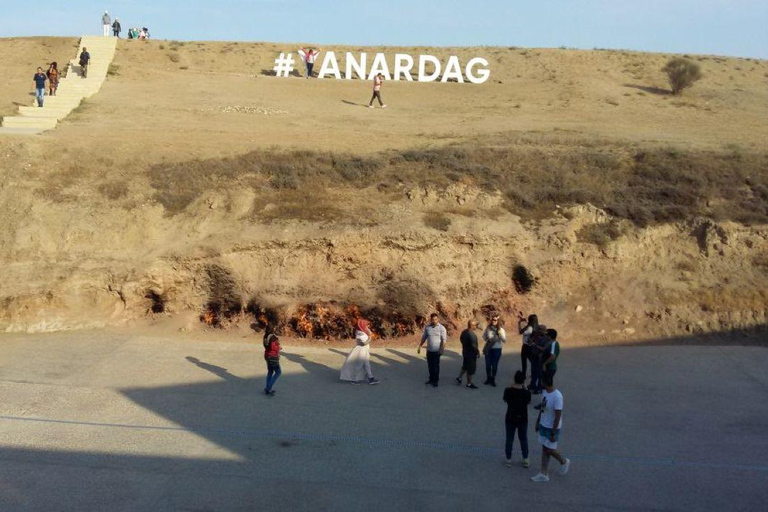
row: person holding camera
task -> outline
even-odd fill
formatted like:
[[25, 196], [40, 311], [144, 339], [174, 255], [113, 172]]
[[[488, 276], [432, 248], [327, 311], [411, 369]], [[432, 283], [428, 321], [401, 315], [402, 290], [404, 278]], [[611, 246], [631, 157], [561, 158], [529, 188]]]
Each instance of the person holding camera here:
[[502, 353], [502, 347], [506, 340], [506, 334], [500, 322], [500, 318], [498, 314], [494, 313], [491, 317], [490, 323], [483, 333], [483, 337], [485, 344], [483, 351], [486, 363], [486, 378], [485, 385], [496, 386], [496, 378], [499, 363]]
[[541, 404], [535, 407], [540, 410], [535, 429], [538, 433], [538, 439], [542, 447], [541, 471], [530, 479], [535, 482], [549, 482], [548, 469], [550, 458], [554, 457], [560, 463], [559, 474], [564, 476], [568, 473], [571, 463], [570, 459], [564, 457], [558, 450], [558, 441], [562, 426], [563, 397], [560, 391], [555, 388], [552, 377], [547, 374], [543, 379], [545, 389]]

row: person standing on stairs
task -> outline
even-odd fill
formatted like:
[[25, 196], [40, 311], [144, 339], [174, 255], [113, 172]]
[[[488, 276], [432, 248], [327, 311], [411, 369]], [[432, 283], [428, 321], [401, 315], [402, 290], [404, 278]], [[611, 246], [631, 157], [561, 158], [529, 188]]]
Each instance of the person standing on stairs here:
[[79, 58], [79, 64], [81, 67], [81, 74], [82, 78], [87, 78], [87, 73], [88, 67], [90, 60], [90, 55], [85, 46]]
[[53, 62], [49, 64], [49, 68], [46, 74], [49, 82], [49, 95], [54, 96], [56, 95], [59, 79], [59, 73], [58, 69], [57, 62]]
[[121, 25], [118, 19], [116, 17], [114, 21], [112, 24], [113, 36], [119, 39], [121, 30]]
[[103, 36], [105, 37], [109, 37], [109, 33], [111, 24], [111, 20], [108, 11], [104, 11], [102, 18]]
[[38, 107], [43, 107], [45, 93], [46, 83], [47, 78], [41, 67], [37, 67], [37, 72], [33, 78], [35, 85], [35, 90]]

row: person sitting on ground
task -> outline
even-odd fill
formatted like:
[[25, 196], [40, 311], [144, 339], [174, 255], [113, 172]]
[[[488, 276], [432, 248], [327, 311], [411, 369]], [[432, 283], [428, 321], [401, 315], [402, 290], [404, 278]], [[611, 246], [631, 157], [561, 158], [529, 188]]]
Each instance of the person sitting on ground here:
[[307, 48], [302, 47], [298, 51], [299, 54], [305, 62], [307, 76], [306, 74], [306, 79], [312, 78], [312, 74], [314, 65], [317, 57], [322, 50], [322, 48], [315, 49], [311, 47]]
[[461, 385], [463, 377], [466, 373], [467, 379], [466, 389], [479, 389], [472, 381], [474, 375], [476, 371], [477, 360], [480, 356], [477, 333], [473, 332], [477, 328], [478, 324], [475, 320], [469, 320], [466, 329], [460, 334], [460, 341], [462, 345], [462, 350], [463, 362], [460, 374], [456, 379], [456, 384]]
[[46, 86], [46, 82], [47, 78], [43, 71], [42, 67], [37, 67], [37, 73], [33, 77], [36, 99], [38, 107], [43, 107]]
[[542, 373], [543, 377], [548, 376], [553, 379], [555, 374], [557, 371], [557, 362], [560, 352], [560, 345], [557, 340], [558, 332], [554, 329], [547, 329], [546, 333], [548, 341], [550, 340], [548, 351], [543, 355]]
[[55, 97], [59, 81], [59, 74], [57, 62], [53, 62], [49, 64], [49, 68], [46, 74], [49, 81], [49, 94]]
[[82, 78], [87, 78], [87, 72], [91, 57], [85, 46], [83, 49], [79, 58], [79, 64], [81, 67], [81, 74]]
[[538, 320], [537, 315], [534, 314], [529, 316], [526, 322], [521, 311], [518, 315], [518, 326], [519, 334], [522, 335], [521, 358], [521, 368], [524, 376], [527, 376], [527, 365], [531, 355], [531, 341], [533, 333], [538, 327]]
[[267, 396], [273, 396], [277, 393], [273, 388], [274, 384], [281, 375], [280, 356], [281, 347], [278, 336], [273, 333], [269, 333], [263, 343], [265, 349], [264, 356], [267, 366], [267, 374], [266, 383], [264, 391]]
[[505, 389], [503, 399], [507, 404], [507, 412], [505, 418], [506, 436], [505, 451], [507, 468], [512, 466], [512, 452], [514, 441], [514, 437], [516, 432], [520, 442], [523, 459], [521, 464], [526, 468], [530, 467], [527, 432], [528, 420], [528, 405], [531, 401], [531, 393], [524, 388], [525, 376], [522, 371], [517, 371], [514, 376], [514, 382], [512, 386]]
[[369, 103], [368, 108], [374, 108], [373, 103], [374, 99], [378, 99], [378, 101], [382, 109], [387, 108], [387, 105], [383, 103], [381, 95], [381, 89], [384, 77], [382, 73], [378, 73], [374, 78], [373, 85], [373, 94]]

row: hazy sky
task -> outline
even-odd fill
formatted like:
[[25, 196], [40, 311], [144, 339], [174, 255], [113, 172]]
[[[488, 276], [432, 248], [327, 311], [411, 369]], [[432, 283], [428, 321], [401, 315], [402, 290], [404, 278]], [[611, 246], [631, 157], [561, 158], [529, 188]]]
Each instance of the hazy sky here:
[[298, 42], [321, 44], [462, 46], [467, 45], [487, 45], [541, 47], [615, 48], [684, 53], [705, 53], [768, 58], [768, 0], [374, 0], [215, 0], [39, 0], [32, 2], [17, 0], [0, 0], [0, 36], [97, 34], [100, 30], [100, 15], [105, 9], [122, 20], [124, 26], [148, 26], [155, 38], [186, 40], [220, 40]]

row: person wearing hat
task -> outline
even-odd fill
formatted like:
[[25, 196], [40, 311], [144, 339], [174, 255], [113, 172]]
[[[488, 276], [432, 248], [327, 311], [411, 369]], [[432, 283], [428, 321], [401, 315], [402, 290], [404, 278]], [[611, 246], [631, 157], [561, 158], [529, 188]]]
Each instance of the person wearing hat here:
[[111, 24], [111, 20], [109, 15], [107, 11], [104, 11], [104, 13], [102, 17], [103, 35], [105, 37], [109, 37], [109, 33]]
[[370, 328], [370, 323], [364, 319], [358, 319], [354, 333], [356, 345], [347, 357], [341, 369], [340, 376], [340, 380], [354, 384], [358, 384], [362, 381], [367, 380], [368, 385], [375, 385], [379, 383], [379, 380], [373, 377], [370, 361], [370, 343], [372, 335]]

